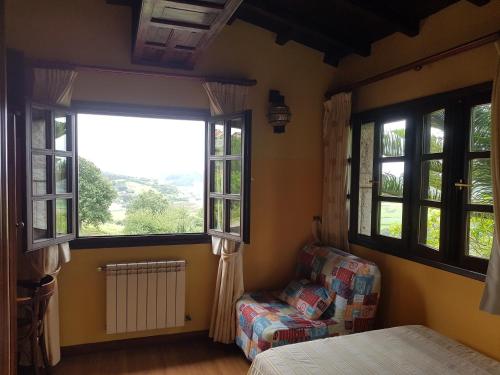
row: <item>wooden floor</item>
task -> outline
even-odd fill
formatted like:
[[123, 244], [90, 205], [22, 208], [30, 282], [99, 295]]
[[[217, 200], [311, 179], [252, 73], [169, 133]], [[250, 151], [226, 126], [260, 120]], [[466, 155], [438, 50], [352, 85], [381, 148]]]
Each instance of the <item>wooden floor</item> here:
[[234, 345], [215, 344], [207, 340], [192, 340], [192, 342], [171, 343], [153, 346], [135, 347], [124, 350], [112, 350], [99, 353], [86, 354], [66, 356], [53, 370], [53, 375], [98, 375], [111, 374], [115, 375], [128, 374], [138, 375], [142, 374], [165, 375], [169, 374], [188, 375], [214, 375], [225, 374], [232, 375], [247, 374], [249, 363], [239, 349]]

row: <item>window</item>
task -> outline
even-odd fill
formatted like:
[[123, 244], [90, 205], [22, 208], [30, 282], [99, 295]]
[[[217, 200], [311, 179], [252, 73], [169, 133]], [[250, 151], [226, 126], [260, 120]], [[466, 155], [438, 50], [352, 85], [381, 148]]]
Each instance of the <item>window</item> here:
[[79, 237], [108, 236], [204, 233], [204, 205], [205, 121], [78, 113], [77, 117], [78, 131], [78, 207]]
[[208, 233], [239, 240], [249, 241], [248, 229], [250, 173], [249, 138], [250, 112], [211, 119], [205, 111], [176, 110], [79, 102], [75, 106], [76, 117], [77, 181], [76, 240], [72, 242], [72, 248], [86, 248], [210, 242]]
[[75, 201], [74, 196], [75, 186], [74, 175], [75, 155], [73, 138], [74, 130], [74, 115], [69, 112], [44, 106], [34, 105], [28, 105], [26, 127], [26, 140], [27, 200], [26, 204], [27, 220], [27, 250], [34, 250], [73, 239], [75, 235], [74, 224]]
[[353, 116], [353, 146], [351, 200], [351, 241], [389, 253], [478, 278], [485, 273], [492, 245], [493, 233], [492, 183], [490, 169], [491, 119], [491, 84], [484, 84], [469, 88], [417, 100], [359, 114]]
[[250, 170], [249, 144], [250, 136], [245, 124], [250, 123], [250, 112], [214, 118], [209, 124], [208, 181], [208, 233], [227, 238], [248, 242], [249, 236], [249, 176], [245, 174]]

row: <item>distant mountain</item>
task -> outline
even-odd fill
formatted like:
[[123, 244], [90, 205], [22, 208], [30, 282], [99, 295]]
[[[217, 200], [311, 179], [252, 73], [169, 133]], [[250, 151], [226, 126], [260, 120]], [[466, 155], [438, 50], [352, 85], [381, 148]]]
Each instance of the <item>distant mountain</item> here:
[[203, 177], [198, 174], [194, 173], [186, 175], [173, 175], [165, 177], [165, 182], [161, 183], [155, 179], [140, 177], [136, 177], [106, 172], [103, 172], [103, 175], [108, 178], [118, 193], [117, 204], [125, 208], [134, 197], [144, 191], [151, 190], [161, 193], [165, 196], [170, 203], [177, 204], [191, 204], [200, 205], [200, 197], [194, 192], [199, 191], [199, 186], [203, 184]]
[[203, 174], [194, 172], [195, 173], [181, 174], [175, 174], [169, 175], [164, 178], [165, 183], [175, 186], [191, 186], [196, 185], [203, 182], [204, 178]]

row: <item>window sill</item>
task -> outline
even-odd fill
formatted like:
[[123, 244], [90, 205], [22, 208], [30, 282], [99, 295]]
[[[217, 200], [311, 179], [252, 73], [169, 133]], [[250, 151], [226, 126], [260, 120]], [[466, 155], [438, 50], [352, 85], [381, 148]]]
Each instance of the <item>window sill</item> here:
[[368, 248], [368, 249], [377, 251], [397, 257], [415, 262], [456, 274], [480, 281], [485, 281], [486, 275], [481, 273], [459, 267], [455, 265], [445, 263], [421, 257], [413, 254], [397, 252], [396, 250], [388, 249], [381, 245], [361, 239], [351, 239], [350, 243]]
[[197, 244], [210, 243], [210, 236], [205, 233], [200, 233], [196, 234], [180, 234], [158, 235], [136, 236], [113, 236], [91, 237], [79, 237], [69, 243], [72, 250], [81, 249], [116, 248], [121, 247], [140, 247], [149, 246], [172, 245], [180, 245]]

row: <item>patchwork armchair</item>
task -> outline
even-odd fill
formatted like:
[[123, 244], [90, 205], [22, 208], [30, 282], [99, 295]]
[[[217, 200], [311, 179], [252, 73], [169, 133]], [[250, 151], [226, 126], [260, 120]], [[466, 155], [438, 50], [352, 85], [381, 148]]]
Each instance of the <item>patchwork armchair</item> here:
[[[267, 291], [244, 294], [236, 304], [237, 322], [237, 331], [236, 344], [242, 349], [249, 360], [253, 360], [257, 354], [270, 348], [293, 343], [364, 331], [372, 329], [379, 298], [381, 277], [378, 267], [373, 263], [331, 247], [308, 245], [299, 252], [296, 277], [295, 284], [310, 283], [328, 291], [330, 303], [318, 319], [311, 319], [304, 313], [306, 310], [299, 304], [294, 307], [285, 302], [284, 293], [290, 293], [290, 284], [281, 294]], [[303, 298], [294, 298], [304, 304], [304, 300], [311, 300], [311, 294]]]

